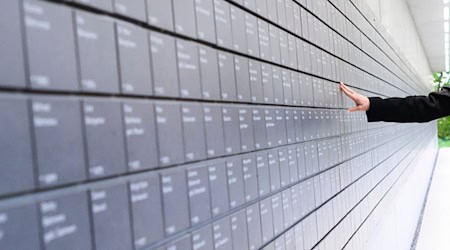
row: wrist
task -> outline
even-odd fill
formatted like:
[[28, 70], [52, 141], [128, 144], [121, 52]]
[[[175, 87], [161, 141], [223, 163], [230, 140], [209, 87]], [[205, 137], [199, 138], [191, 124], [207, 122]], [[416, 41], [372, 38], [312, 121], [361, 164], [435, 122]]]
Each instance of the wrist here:
[[381, 115], [379, 111], [381, 109], [379, 108], [382, 104], [383, 99], [379, 97], [368, 97], [369, 101], [369, 108], [366, 112], [367, 118], [369, 122], [374, 121], [379, 121], [381, 117], [378, 117]]

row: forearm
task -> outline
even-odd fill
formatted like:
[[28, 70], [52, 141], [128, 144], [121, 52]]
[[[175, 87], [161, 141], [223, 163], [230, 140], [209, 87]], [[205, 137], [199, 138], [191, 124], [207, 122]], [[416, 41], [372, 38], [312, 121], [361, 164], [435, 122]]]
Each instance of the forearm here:
[[[411, 101], [407, 101], [412, 97], [404, 98], [390, 98], [384, 99], [377, 97], [369, 97], [370, 103], [370, 108], [366, 113], [368, 122], [375, 122], [379, 121], [390, 122], [426, 122], [432, 119], [424, 112], [418, 113], [415, 105], [411, 105]], [[416, 98], [424, 98], [422, 97], [413, 97]]]
[[404, 98], [391, 98], [383, 99], [376, 97], [369, 98], [370, 100], [370, 107], [366, 114], [369, 122], [381, 121], [390, 122], [427, 122], [442, 117], [450, 115], [450, 92], [446, 87], [441, 91], [432, 93], [428, 96], [411, 96]]

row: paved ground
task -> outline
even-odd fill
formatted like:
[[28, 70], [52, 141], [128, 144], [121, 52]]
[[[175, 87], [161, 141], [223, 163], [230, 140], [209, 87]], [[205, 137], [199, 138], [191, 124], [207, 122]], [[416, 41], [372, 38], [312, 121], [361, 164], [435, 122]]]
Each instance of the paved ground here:
[[432, 182], [428, 196], [428, 200], [425, 209], [419, 235], [417, 242], [416, 250], [450, 250], [450, 148], [440, 150]]

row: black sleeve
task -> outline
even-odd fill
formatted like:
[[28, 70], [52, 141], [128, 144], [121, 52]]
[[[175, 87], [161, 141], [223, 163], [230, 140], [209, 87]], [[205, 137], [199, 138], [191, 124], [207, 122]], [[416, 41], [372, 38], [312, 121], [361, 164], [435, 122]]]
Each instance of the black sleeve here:
[[367, 118], [369, 122], [383, 121], [388, 122], [427, 122], [432, 120], [450, 115], [450, 88], [445, 87], [439, 92], [434, 92], [426, 96], [411, 96], [404, 98], [392, 98], [382, 99], [378, 97], [370, 97], [370, 107], [368, 111], [366, 111]]

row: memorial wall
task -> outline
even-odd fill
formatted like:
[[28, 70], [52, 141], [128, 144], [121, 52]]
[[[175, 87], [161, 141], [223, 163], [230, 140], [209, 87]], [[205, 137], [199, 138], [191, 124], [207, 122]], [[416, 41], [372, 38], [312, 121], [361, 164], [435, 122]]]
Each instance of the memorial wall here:
[[401, 178], [417, 166], [416, 159], [427, 149], [436, 150], [436, 123], [415, 124], [367, 123], [365, 113], [347, 113], [352, 104], [339, 90], [339, 82], [343, 81], [362, 94], [382, 97], [427, 94], [428, 90], [363, 14], [360, 1], [339, 0], [102, 0], [47, 1], [40, 0], [2, 0], [0, 7], [0, 250], [40, 249], [127, 250], [154, 249], [181, 250], [264, 249], [360, 249], [370, 232], [367, 226]]

